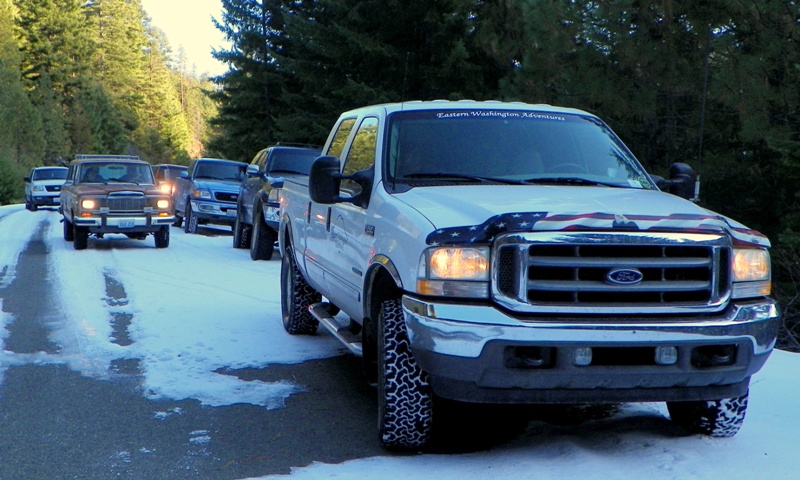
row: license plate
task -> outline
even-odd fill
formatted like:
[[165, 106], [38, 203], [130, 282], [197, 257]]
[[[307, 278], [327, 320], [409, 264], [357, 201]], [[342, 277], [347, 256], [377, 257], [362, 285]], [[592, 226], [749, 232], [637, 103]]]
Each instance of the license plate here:
[[119, 221], [119, 227], [122, 228], [131, 228], [135, 226], [135, 221], [132, 219], [124, 219]]

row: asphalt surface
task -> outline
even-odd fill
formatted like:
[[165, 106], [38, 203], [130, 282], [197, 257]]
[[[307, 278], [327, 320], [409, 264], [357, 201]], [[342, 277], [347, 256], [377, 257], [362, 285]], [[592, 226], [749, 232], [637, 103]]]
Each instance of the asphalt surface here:
[[[247, 404], [211, 407], [194, 400], [151, 400], [145, 393], [138, 359], [119, 359], [112, 363], [106, 379], [89, 378], [68, 367], [72, 361], [95, 363], [91, 357], [69, 358], [49, 336], [63, 320], [48, 280], [47, 246], [42, 237], [51, 225], [44, 221], [19, 258], [15, 269], [0, 265], [0, 300], [7, 328], [0, 328], [4, 349], [0, 354], [0, 480], [123, 479], [171, 480], [190, 479], [242, 479], [290, 473], [291, 467], [304, 467], [316, 462], [335, 464], [361, 458], [396, 455], [381, 448], [377, 436], [377, 392], [365, 382], [358, 358], [348, 355], [294, 365], [273, 365], [258, 369], [221, 369], [217, 373], [266, 382], [288, 380], [306, 389], [289, 397], [284, 408], [272, 410]], [[615, 407], [583, 408], [542, 407], [535, 409], [508, 406], [482, 407], [437, 400], [433, 445], [425, 452], [454, 454], [487, 450], [518, 438], [532, 420], [568, 425], [613, 415]], [[114, 342], [130, 346], [132, 314], [117, 313], [110, 320]], [[105, 299], [110, 307], [128, 302], [124, 284], [107, 274]]]
[[[11, 281], [0, 289], [3, 311], [11, 318], [0, 359], [0, 480], [23, 479], [235, 479], [289, 473], [291, 467], [303, 467], [313, 462], [338, 463], [352, 459], [387, 454], [378, 445], [375, 430], [377, 411], [375, 391], [364, 383], [357, 358], [346, 356], [294, 365], [275, 365], [262, 369], [232, 370], [221, 373], [270, 382], [287, 378], [306, 387], [306, 391], [289, 397], [285, 408], [273, 410], [244, 404], [220, 407], [204, 407], [197, 401], [151, 401], [143, 395], [138, 362], [134, 359], [115, 362], [109, 380], [90, 379], [70, 369], [60, 356], [59, 347], [47, 336], [60, 317], [47, 280], [47, 248], [42, 239], [45, 222], [21, 255]], [[115, 340], [122, 345], [131, 341], [126, 332], [131, 318], [123, 315], [112, 318]], [[125, 302], [124, 286], [107, 277], [108, 302]]]

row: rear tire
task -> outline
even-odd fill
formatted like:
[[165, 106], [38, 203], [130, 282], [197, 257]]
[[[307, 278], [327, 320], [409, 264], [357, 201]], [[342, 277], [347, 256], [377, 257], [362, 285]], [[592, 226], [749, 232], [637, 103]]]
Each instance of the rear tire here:
[[380, 441], [385, 448], [393, 450], [410, 450], [425, 447], [431, 439], [433, 422], [433, 394], [426, 373], [420, 368], [412, 355], [400, 299], [385, 300], [381, 305], [377, 325], [378, 333], [378, 416]]
[[155, 244], [156, 248], [166, 248], [169, 246], [170, 236], [170, 230], [169, 226], [164, 226], [159, 230], [154, 233]]
[[[240, 249], [250, 248], [251, 227], [241, 220], [241, 213], [237, 213], [236, 219], [233, 228], [233, 248]], [[242, 208], [237, 208], [237, 212], [241, 212]]]
[[274, 244], [276, 239], [276, 235], [273, 230], [266, 225], [261, 211], [257, 210], [254, 215], [253, 225], [250, 242], [250, 253], [251, 259], [255, 261], [260, 260], [270, 260], [274, 252]]
[[291, 248], [287, 248], [282, 260], [281, 269], [281, 305], [283, 324], [286, 331], [292, 335], [316, 333], [319, 323], [308, 311], [309, 306], [321, 301], [321, 294], [312, 288], [304, 279], [298, 268]]
[[667, 402], [667, 406], [671, 419], [677, 424], [689, 432], [695, 434], [701, 434], [719, 438], [733, 437], [740, 429], [744, 421], [748, 400], [749, 390], [743, 396], [718, 400], [675, 402]]

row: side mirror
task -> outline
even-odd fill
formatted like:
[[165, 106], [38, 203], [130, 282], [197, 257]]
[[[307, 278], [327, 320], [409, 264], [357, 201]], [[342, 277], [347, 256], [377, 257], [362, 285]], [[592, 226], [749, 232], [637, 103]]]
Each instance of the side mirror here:
[[670, 193], [688, 200], [694, 199], [695, 193], [695, 185], [697, 181], [697, 173], [687, 164], [678, 162], [671, 165], [669, 173], [670, 177], [669, 181], [660, 177], [654, 176], [657, 186], [662, 189], [666, 189]]
[[186, 170], [179, 172], [179, 178], [181, 178], [188, 179], [189, 177], [188, 171], [184, 171]]
[[259, 175], [259, 167], [260, 166], [251, 164], [247, 166], [246, 171], [246, 175], [249, 177], [253, 177]]
[[308, 188], [311, 200], [317, 203], [324, 204], [332, 204], [343, 201], [338, 195], [342, 174], [339, 172], [341, 167], [339, 158], [334, 156], [322, 156], [313, 161], [310, 171]]
[[31, 181], [31, 177], [24, 177], [24, 179], [23, 179], [25, 183], [27, 183]]

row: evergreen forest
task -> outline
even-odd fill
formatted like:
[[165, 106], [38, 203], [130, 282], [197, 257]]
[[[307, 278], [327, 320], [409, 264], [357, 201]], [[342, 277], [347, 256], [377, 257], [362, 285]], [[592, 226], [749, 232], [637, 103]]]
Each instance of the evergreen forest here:
[[231, 45], [213, 54], [228, 66], [227, 73], [212, 79], [195, 77], [143, 13], [139, 0], [0, 0], [0, 204], [20, 197], [21, 170], [41, 164], [51, 164], [77, 153], [133, 153], [153, 162], [180, 163], [203, 154], [249, 161], [258, 150], [278, 141], [321, 144], [340, 112], [369, 104], [410, 100], [453, 99], [522, 101], [580, 108], [600, 116], [614, 129], [651, 173], [666, 176], [672, 162], [691, 164], [701, 177], [700, 204], [767, 234], [773, 243], [773, 283], [785, 314], [781, 346], [800, 351], [800, 323], [797, 312], [800, 278], [800, 6], [796, 0], [709, 0], [701, 2], [612, 0], [221, 0], [221, 15], [214, 20]]

